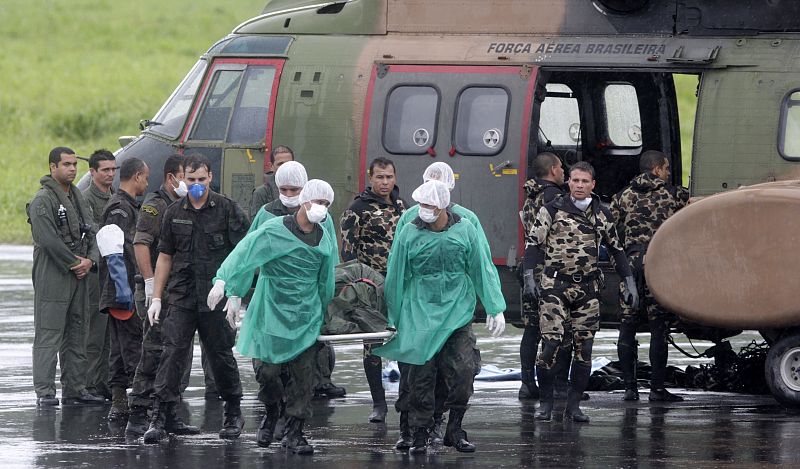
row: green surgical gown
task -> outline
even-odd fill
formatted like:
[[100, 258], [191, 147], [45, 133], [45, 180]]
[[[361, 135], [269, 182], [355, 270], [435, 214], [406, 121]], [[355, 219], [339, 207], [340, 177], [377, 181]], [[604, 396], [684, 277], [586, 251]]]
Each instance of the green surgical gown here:
[[[491, 260], [491, 252], [489, 244], [481, 224], [475, 213], [468, 209], [457, 204], [451, 204], [449, 208], [454, 213], [470, 221], [477, 230], [478, 237], [481, 247]], [[405, 228], [407, 224], [413, 221], [418, 216], [419, 208], [418, 204], [405, 210], [399, 219], [395, 234], [395, 238]], [[409, 225], [412, 227], [415, 225]]]

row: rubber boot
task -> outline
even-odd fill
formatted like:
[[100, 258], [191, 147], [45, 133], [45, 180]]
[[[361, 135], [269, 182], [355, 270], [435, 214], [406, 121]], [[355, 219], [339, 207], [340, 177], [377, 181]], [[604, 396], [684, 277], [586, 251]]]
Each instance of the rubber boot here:
[[438, 414], [434, 413], [434, 421], [433, 425], [429, 430], [429, 446], [442, 445], [445, 434], [444, 422], [444, 418], [443, 414]]
[[161, 402], [155, 399], [149, 427], [144, 436], [144, 443], [157, 443], [167, 437], [166, 422], [167, 407], [175, 404], [168, 402]]
[[534, 416], [535, 420], [546, 421], [550, 421], [552, 417], [552, 412], [554, 404], [554, 386], [553, 371], [540, 366], [536, 366], [536, 373], [539, 383], [540, 395], [540, 404]]
[[314, 450], [313, 446], [309, 444], [303, 434], [303, 430], [304, 420], [293, 417], [288, 417], [286, 422], [285, 433], [281, 443], [287, 450], [302, 455], [313, 454]]
[[222, 439], [226, 439], [230, 440], [238, 438], [241, 434], [244, 424], [244, 420], [241, 411], [239, 398], [234, 398], [236, 399], [225, 401], [223, 428], [219, 431], [219, 437]]
[[285, 412], [286, 404], [282, 399], [279, 404], [279, 417], [277, 421], [274, 433], [274, 441], [281, 441], [283, 437], [286, 425], [286, 417]]
[[450, 409], [449, 416], [443, 445], [453, 447], [460, 452], [475, 452], [476, 446], [468, 441], [467, 433], [462, 428], [462, 422], [466, 409]]
[[518, 395], [519, 400], [539, 399], [539, 390], [534, 375], [534, 371], [537, 349], [540, 338], [540, 331], [538, 327], [525, 327], [520, 345], [521, 381], [522, 381]]
[[534, 400], [540, 398], [540, 390], [536, 383], [534, 371], [534, 367], [527, 368], [523, 367], [521, 371], [521, 377], [522, 383], [518, 395], [518, 399], [523, 400]]
[[369, 355], [363, 358], [363, 364], [365, 373], [370, 390], [373, 402], [373, 410], [369, 417], [369, 421], [375, 423], [384, 422], [388, 411], [388, 407], [385, 398], [385, 393], [382, 382], [382, 370], [381, 357], [374, 355]]
[[141, 406], [130, 406], [130, 412], [125, 431], [126, 436], [137, 438], [143, 435], [147, 431], [149, 426], [148, 415], [148, 411], [147, 407]]
[[665, 389], [665, 379], [666, 367], [668, 359], [668, 349], [666, 337], [667, 333], [667, 325], [664, 318], [658, 318], [650, 322], [651, 337], [649, 358], [651, 363], [652, 371], [650, 387], [649, 401], [656, 402], [675, 402], [684, 401], [683, 397], [671, 393]]
[[413, 436], [409, 425], [408, 418], [409, 420], [408, 412], [402, 411], [401, 410], [399, 419], [400, 421], [400, 436], [399, 440], [395, 443], [395, 449], [403, 451], [410, 449], [413, 445]]
[[[561, 400], [566, 399], [569, 389], [569, 379], [568, 379], [573, 352], [572, 346], [567, 347], [561, 346], [556, 355], [555, 364], [551, 371], [553, 386], [554, 399]], [[540, 387], [541, 389], [541, 380]]]
[[166, 419], [165, 428], [167, 432], [177, 435], [195, 435], [200, 433], [200, 429], [195, 426], [187, 425], [180, 417], [177, 412], [178, 406], [174, 404], [166, 407]]
[[427, 445], [429, 436], [429, 432], [427, 427], [418, 427], [414, 429], [413, 442], [411, 447], [408, 452], [411, 454], [423, 454], [427, 452]]
[[572, 363], [570, 375], [570, 390], [568, 395], [566, 408], [564, 412], [564, 422], [571, 420], [575, 422], [586, 423], [590, 421], [589, 417], [582, 412], [579, 405], [583, 394], [587, 387], [591, 371], [591, 367], [588, 363], [578, 362], [576, 361]]
[[620, 324], [619, 335], [617, 343], [617, 350], [625, 388], [624, 401], [639, 401], [639, 396], [636, 378], [636, 369], [638, 357], [638, 343], [635, 338], [636, 328], [635, 324], [624, 322]]
[[276, 425], [280, 415], [280, 408], [278, 404], [265, 405], [266, 409], [266, 413], [261, 422], [257, 431], [256, 438], [258, 446], [263, 447], [269, 447], [274, 437]]
[[112, 387], [112, 405], [107, 417], [109, 421], [119, 421], [124, 419], [129, 415], [128, 399], [126, 389], [121, 387]]

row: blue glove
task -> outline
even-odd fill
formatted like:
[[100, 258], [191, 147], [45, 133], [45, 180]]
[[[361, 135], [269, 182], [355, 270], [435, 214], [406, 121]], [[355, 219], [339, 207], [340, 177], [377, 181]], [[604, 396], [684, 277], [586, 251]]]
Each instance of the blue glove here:
[[133, 295], [128, 280], [127, 271], [123, 257], [123, 254], [111, 254], [105, 257], [107, 264], [110, 276], [115, 285], [116, 295], [115, 301], [126, 309], [131, 310], [133, 306]]

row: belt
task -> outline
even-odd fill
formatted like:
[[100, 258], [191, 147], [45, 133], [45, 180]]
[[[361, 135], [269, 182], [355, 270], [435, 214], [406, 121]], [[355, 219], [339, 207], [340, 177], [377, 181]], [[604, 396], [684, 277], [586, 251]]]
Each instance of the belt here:
[[576, 283], [589, 282], [600, 278], [600, 272], [596, 270], [587, 274], [579, 273], [567, 274], [551, 268], [545, 268], [543, 272], [545, 276], [564, 282], [572, 282]]

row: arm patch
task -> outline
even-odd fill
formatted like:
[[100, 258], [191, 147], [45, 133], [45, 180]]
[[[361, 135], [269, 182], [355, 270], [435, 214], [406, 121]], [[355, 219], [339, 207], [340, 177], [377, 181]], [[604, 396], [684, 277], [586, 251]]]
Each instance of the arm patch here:
[[142, 205], [141, 207], [141, 211], [152, 216], [158, 216], [159, 212], [158, 211], [154, 206], [150, 205]]
[[109, 214], [109, 216], [114, 215], [119, 215], [123, 217], [123, 218], [127, 218], [128, 216], [128, 214], [122, 209], [120, 208], [112, 210]]

